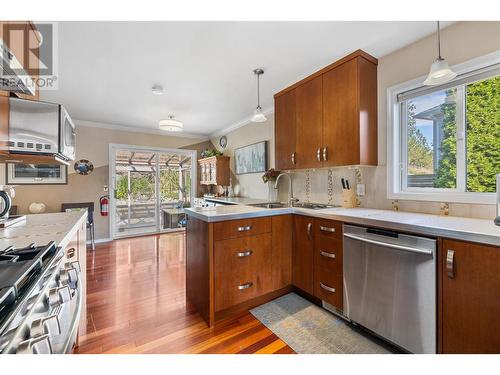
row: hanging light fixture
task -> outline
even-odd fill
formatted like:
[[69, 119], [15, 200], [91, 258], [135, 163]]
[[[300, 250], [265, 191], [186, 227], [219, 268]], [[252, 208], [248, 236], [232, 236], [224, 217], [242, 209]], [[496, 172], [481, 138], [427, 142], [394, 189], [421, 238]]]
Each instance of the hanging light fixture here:
[[254, 73], [257, 77], [257, 106], [252, 117], [252, 122], [265, 122], [267, 119], [263, 112], [261, 107], [260, 104], [260, 75], [264, 74], [264, 70], [260, 68], [253, 70]]
[[169, 115], [168, 119], [164, 119], [159, 121], [159, 128], [162, 130], [173, 132], [179, 132], [183, 130], [183, 124], [180, 120], [175, 120], [173, 115]]
[[440, 41], [440, 25], [438, 20], [437, 22], [438, 52], [438, 56], [436, 60], [432, 63], [429, 74], [423, 84], [427, 86], [439, 85], [449, 81], [455, 78], [457, 74], [449, 68], [447, 61], [441, 56]]

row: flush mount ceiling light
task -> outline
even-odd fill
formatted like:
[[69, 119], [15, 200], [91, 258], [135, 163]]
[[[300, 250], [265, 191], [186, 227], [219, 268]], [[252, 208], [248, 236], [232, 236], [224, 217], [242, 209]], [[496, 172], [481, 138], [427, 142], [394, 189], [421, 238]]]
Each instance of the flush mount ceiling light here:
[[156, 95], [163, 95], [164, 89], [163, 91], [163, 87], [160, 85], [156, 84], [152, 86], [152, 93]]
[[458, 75], [450, 69], [446, 60], [441, 56], [440, 43], [440, 28], [439, 21], [437, 21], [437, 29], [438, 51], [438, 56], [436, 60], [432, 63], [429, 74], [425, 81], [423, 83], [424, 85], [429, 86], [437, 85], [445, 83], [455, 78]]
[[260, 75], [264, 74], [264, 70], [260, 68], [253, 70], [254, 73], [257, 77], [257, 106], [252, 117], [252, 122], [263, 122], [267, 120], [266, 116], [264, 114], [260, 105]]
[[173, 115], [170, 115], [168, 119], [160, 120], [159, 123], [159, 127], [161, 130], [173, 132], [179, 132], [183, 130], [183, 124], [180, 120], [175, 120]]

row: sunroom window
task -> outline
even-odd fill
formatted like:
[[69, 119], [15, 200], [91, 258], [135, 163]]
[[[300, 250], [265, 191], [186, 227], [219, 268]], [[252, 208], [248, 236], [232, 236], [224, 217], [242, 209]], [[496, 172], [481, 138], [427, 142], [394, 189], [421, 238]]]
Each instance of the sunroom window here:
[[436, 87], [420, 87], [395, 95], [395, 135], [393, 147], [397, 151], [396, 162], [391, 165], [400, 170], [392, 172], [394, 193], [404, 193], [418, 195], [418, 199], [425, 199], [425, 195], [434, 195], [432, 200], [455, 201], [454, 197], [461, 196], [457, 201], [466, 201], [467, 193], [469, 198], [478, 197], [480, 193], [494, 193], [496, 189], [496, 174], [500, 173], [500, 65], [492, 66], [460, 75], [452, 82]]

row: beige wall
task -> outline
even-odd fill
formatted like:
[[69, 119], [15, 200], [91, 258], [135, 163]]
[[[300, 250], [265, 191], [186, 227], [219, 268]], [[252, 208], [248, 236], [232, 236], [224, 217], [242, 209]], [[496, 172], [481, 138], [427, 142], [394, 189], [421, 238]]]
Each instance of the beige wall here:
[[[436, 35], [431, 35], [395, 52], [380, 58], [378, 68], [378, 147], [379, 167], [360, 167], [362, 180], [366, 185], [366, 196], [360, 199], [363, 207], [391, 209], [392, 201], [387, 199], [386, 164], [386, 146], [387, 112], [386, 92], [389, 87], [427, 74], [430, 66], [436, 54]], [[451, 65], [461, 63], [479, 56], [500, 50], [500, 22], [460, 22], [442, 30], [442, 53]], [[293, 185], [295, 196], [302, 200], [328, 203], [328, 170], [309, 170], [310, 192], [306, 194], [306, 171], [293, 172]], [[274, 158], [273, 120], [270, 115], [270, 120], [262, 124], [249, 124], [228, 134], [228, 147], [231, 155], [234, 148], [261, 140], [269, 140], [271, 144], [270, 151]], [[237, 176], [236, 183], [241, 196], [266, 198], [267, 190], [260, 180], [260, 173], [258, 176], [250, 175]], [[494, 205], [450, 204], [450, 215], [484, 218], [494, 218], [495, 210]], [[430, 213], [439, 213], [439, 203], [420, 201], [399, 201], [400, 210]], [[331, 168], [334, 185], [332, 203], [340, 203], [340, 177], [346, 177], [353, 184], [355, 174], [353, 169], [343, 168]], [[287, 184], [283, 184], [280, 190], [280, 199], [287, 199]], [[214, 144], [218, 144], [218, 139], [212, 139]], [[270, 166], [275, 166], [273, 157]]]
[[17, 205], [20, 213], [25, 214], [29, 213], [28, 208], [32, 202], [43, 202], [47, 207], [47, 212], [58, 212], [63, 202], [84, 202], [93, 201], [97, 212], [94, 216], [96, 228], [96, 238], [101, 239], [109, 238], [109, 232], [108, 217], [103, 217], [98, 213], [100, 196], [107, 194], [104, 190], [104, 186], [108, 184], [108, 170], [109, 143], [136, 145], [149, 147], [182, 148], [197, 150], [198, 154], [207, 147], [212, 148], [212, 144], [205, 140], [144, 133], [121, 131], [88, 126], [82, 126], [77, 120], [77, 152], [76, 159], [88, 159], [94, 164], [94, 171], [86, 176], [76, 174], [70, 165], [67, 185], [47, 186], [40, 185], [16, 186], [16, 196], [12, 203]]
[[220, 137], [215, 137], [211, 139], [212, 143], [221, 151], [226, 155], [231, 157], [230, 165], [231, 171], [231, 181], [235, 196], [241, 196], [267, 199], [268, 193], [267, 187], [263, 182], [261, 177], [263, 173], [259, 173], [234, 175], [234, 149], [262, 141], [267, 141], [268, 168], [274, 167], [274, 115], [269, 115], [267, 121], [262, 123], [251, 123], [226, 134], [227, 140], [227, 145], [225, 149], [222, 149], [219, 144]]

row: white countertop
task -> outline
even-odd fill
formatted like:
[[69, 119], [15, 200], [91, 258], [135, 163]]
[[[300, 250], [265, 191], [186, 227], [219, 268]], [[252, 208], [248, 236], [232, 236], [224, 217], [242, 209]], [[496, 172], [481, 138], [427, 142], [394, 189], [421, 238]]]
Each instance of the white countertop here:
[[34, 242], [37, 245], [44, 245], [51, 241], [55, 241], [56, 245], [62, 247], [66, 246], [74, 235], [82, 223], [87, 217], [87, 211], [73, 211], [75, 212], [51, 213], [31, 215], [26, 215], [26, 221], [6, 228], [0, 229], [0, 250], [12, 245], [17, 248], [27, 246]]
[[187, 214], [207, 222], [214, 222], [238, 219], [289, 214], [297, 214], [341, 221], [348, 223], [361, 225], [374, 226], [395, 230], [450, 238], [500, 246], [500, 226], [494, 225], [493, 220], [477, 219], [460, 217], [404, 212], [398, 211], [358, 208], [347, 209], [343, 208], [335, 208], [315, 210], [302, 208], [286, 208], [270, 209], [239, 205], [222, 206], [186, 209]]

